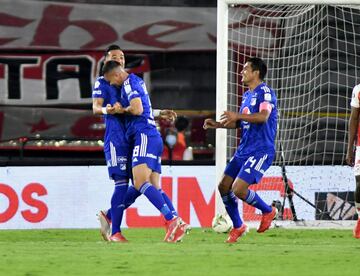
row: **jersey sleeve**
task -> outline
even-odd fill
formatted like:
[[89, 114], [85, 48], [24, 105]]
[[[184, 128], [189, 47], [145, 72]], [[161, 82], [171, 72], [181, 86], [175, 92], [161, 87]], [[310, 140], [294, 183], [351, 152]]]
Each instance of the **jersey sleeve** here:
[[107, 91], [104, 85], [103, 86], [99, 80], [96, 80], [95, 85], [94, 83], [92, 94], [92, 98], [106, 98], [106, 95]]
[[132, 100], [132, 99], [141, 97], [141, 91], [138, 87], [139, 85], [135, 82], [133, 80], [132, 82], [130, 78], [124, 82], [124, 88], [126, 95], [127, 98], [129, 102]]
[[258, 93], [258, 97], [259, 111], [260, 112], [263, 110], [267, 110], [270, 112], [272, 111], [274, 104], [274, 96], [272, 93], [270, 88], [266, 86], [263, 86], [260, 93]]
[[350, 102], [351, 107], [359, 108], [360, 106], [360, 101], [359, 97], [360, 95], [360, 86], [358, 85], [356, 86], [355, 86], [352, 92], [352, 96], [351, 103]]
[[121, 104], [121, 90], [118, 88], [114, 86], [109, 86], [108, 89], [109, 98], [109, 102], [112, 106], [113, 105], [117, 102], [120, 102]]

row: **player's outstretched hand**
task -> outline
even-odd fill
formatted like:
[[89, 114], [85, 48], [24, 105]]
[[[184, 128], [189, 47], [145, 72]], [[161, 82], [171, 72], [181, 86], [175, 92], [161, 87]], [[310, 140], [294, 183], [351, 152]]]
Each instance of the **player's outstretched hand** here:
[[350, 166], [354, 166], [354, 153], [352, 151], [348, 151], [347, 155], [346, 156], [346, 163]]
[[224, 111], [220, 118], [220, 121], [225, 127], [233, 123], [237, 123], [235, 122], [238, 121], [238, 113], [229, 111]]
[[107, 104], [106, 106], [106, 110], [107, 114], [112, 114], [112, 115], [116, 113], [115, 108], [115, 107], [110, 104]]
[[166, 121], [174, 122], [177, 117], [177, 113], [175, 111], [171, 110], [170, 110], [165, 109], [160, 111], [160, 118], [163, 119], [168, 120]]
[[203, 126], [203, 127], [205, 130], [208, 129], [212, 129], [217, 128], [218, 123], [215, 120], [208, 118], [209, 119], [205, 119]]

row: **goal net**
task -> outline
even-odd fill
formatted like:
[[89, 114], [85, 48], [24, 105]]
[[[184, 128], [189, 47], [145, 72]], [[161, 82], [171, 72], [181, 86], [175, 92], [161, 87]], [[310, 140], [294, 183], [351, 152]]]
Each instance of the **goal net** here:
[[[290, 185], [312, 204], [308, 203], [294, 195], [295, 210], [299, 219], [312, 220], [355, 220], [354, 195], [355, 183], [351, 168], [345, 166], [345, 160], [347, 141], [347, 123], [350, 112], [350, 102], [352, 89], [358, 82], [358, 52], [360, 47], [360, 6], [352, 5], [270, 4], [254, 4], [228, 3], [224, 0], [218, 2], [217, 89], [217, 117], [225, 110], [238, 111], [242, 96], [246, 89], [241, 82], [241, 70], [248, 57], [256, 56], [264, 59], [268, 67], [268, 73], [264, 81], [275, 90], [278, 99], [279, 123], [277, 138], [277, 155], [273, 165], [265, 175], [260, 184], [251, 187], [260, 193], [267, 202], [277, 201], [278, 206], [285, 204], [283, 220], [291, 220], [293, 215], [288, 206], [288, 200], [284, 201], [284, 186], [280, 165], [285, 164]], [[235, 130], [220, 130], [217, 134], [216, 150], [217, 176], [219, 180], [227, 162], [234, 153], [239, 142], [239, 133]], [[244, 220], [257, 221], [260, 217], [253, 207], [240, 203]], [[221, 199], [217, 197], [217, 212], [223, 210]], [[280, 159], [282, 149], [284, 160]]]

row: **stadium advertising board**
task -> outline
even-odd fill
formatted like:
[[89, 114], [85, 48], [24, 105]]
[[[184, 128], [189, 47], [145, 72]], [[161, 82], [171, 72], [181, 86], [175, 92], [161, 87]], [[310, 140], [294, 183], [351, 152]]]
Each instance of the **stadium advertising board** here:
[[[106, 166], [91, 166], [89, 167], [0, 167], [0, 229], [53, 228], [86, 228], [98, 227], [95, 215], [99, 210], [108, 208], [114, 184], [108, 179]], [[193, 167], [180, 167], [164, 168], [164, 174], [162, 178], [162, 187], [173, 200], [181, 216], [195, 226], [209, 226], [215, 211], [215, 203], [212, 167], [197, 167], [196, 175]], [[162, 226], [163, 222], [158, 211], [142, 197], [126, 212], [124, 224], [131, 227], [140, 227], [149, 226], [153, 227]]]
[[[95, 214], [101, 209], [106, 209], [109, 205], [113, 184], [108, 180], [106, 167], [100, 166], [80, 167], [0, 167], [0, 229], [57, 228], [94, 228], [98, 226]], [[213, 166], [177, 166], [171, 167], [163, 166], [162, 187], [173, 201], [180, 215], [194, 227], [209, 227], [215, 212], [215, 171]], [[350, 167], [333, 166], [297, 167], [288, 167], [288, 176], [294, 188], [313, 203], [317, 205], [318, 193], [332, 193], [336, 191], [343, 201], [339, 203], [332, 196], [326, 203], [333, 214], [344, 214], [333, 218], [338, 219], [348, 219], [353, 212], [348, 202], [344, 202], [345, 194], [353, 192], [355, 185]], [[125, 219], [123, 223], [124, 227], [160, 227], [164, 224], [158, 212], [144, 197], [140, 197], [126, 212]], [[279, 198], [285, 192], [282, 184], [280, 167], [271, 167], [259, 185], [252, 187], [268, 202]], [[294, 201], [298, 217], [307, 220], [319, 219], [313, 208], [295, 196]], [[260, 215], [251, 207], [239, 204], [240, 212], [244, 207], [244, 220], [259, 221]], [[287, 214], [291, 211], [285, 205]]]

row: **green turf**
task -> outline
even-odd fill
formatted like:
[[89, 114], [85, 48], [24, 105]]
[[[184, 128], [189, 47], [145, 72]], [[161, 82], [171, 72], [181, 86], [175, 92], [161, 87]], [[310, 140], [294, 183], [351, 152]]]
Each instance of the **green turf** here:
[[193, 229], [190, 235], [186, 236], [182, 243], [174, 244], [169, 244], [162, 242], [164, 233], [162, 229], [130, 229], [124, 231], [124, 235], [131, 241], [127, 244], [121, 244], [109, 243], [101, 241], [97, 230], [4, 230], [0, 231], [0, 275], [109, 275], [229, 275], [292, 275], [342, 275], [360, 275], [360, 241], [353, 238], [350, 230], [292, 230], [276, 229], [270, 230], [264, 234], [258, 234], [252, 230], [236, 244], [230, 245], [223, 242], [227, 235], [217, 234], [208, 229]]

